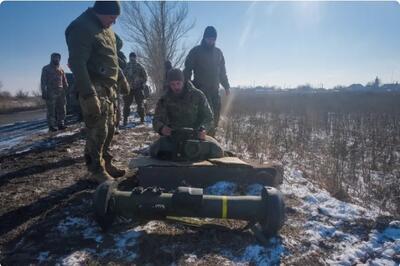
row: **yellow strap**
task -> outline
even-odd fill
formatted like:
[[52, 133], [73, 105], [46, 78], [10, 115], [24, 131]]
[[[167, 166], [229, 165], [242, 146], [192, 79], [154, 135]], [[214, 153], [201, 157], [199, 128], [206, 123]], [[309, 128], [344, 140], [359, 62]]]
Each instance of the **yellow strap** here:
[[227, 218], [228, 206], [228, 201], [227, 196], [222, 196], [222, 218], [225, 219]]

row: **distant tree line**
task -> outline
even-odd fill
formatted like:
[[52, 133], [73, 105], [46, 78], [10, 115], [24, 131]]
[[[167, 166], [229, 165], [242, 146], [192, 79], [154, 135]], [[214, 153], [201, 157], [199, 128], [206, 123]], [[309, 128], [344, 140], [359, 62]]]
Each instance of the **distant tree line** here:
[[394, 83], [382, 84], [381, 80], [376, 76], [375, 80], [364, 85], [357, 83], [347, 86], [338, 85], [332, 88], [325, 88], [321, 85], [320, 87], [314, 87], [309, 84], [301, 85], [294, 88], [282, 88], [275, 86], [264, 86], [246, 87], [236, 88], [236, 90], [242, 93], [253, 93], [260, 94], [264, 93], [295, 92], [304, 93], [327, 92], [400, 92], [400, 85], [398, 82]]

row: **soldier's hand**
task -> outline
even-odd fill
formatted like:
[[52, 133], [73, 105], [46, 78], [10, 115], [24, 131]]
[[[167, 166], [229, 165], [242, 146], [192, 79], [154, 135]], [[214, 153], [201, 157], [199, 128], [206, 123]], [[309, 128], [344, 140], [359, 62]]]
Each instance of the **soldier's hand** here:
[[199, 130], [198, 138], [201, 140], [205, 140], [206, 136], [206, 131], [205, 130], [201, 130], [200, 132]]
[[101, 114], [100, 102], [97, 96], [96, 95], [92, 95], [85, 99], [84, 100], [85, 108], [88, 112], [89, 113], [95, 117], [99, 117]]
[[226, 89], [225, 91], [225, 95], [228, 96], [230, 95], [230, 89]]
[[163, 126], [161, 132], [163, 136], [170, 136], [172, 132], [172, 129], [171, 128], [167, 126]]

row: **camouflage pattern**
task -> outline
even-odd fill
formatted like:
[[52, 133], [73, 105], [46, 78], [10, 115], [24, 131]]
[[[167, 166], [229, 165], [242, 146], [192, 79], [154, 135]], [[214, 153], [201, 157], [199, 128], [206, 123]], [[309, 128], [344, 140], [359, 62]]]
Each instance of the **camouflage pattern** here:
[[118, 85], [117, 92], [117, 97], [114, 106], [116, 114], [116, 119], [115, 123], [116, 131], [117, 133], [121, 118], [121, 95], [128, 95], [130, 90], [128, 81], [127, 80], [124, 74], [123, 69], [125, 69], [127, 65], [126, 58], [122, 51], [121, 50], [123, 46], [123, 42], [121, 38], [116, 34], [115, 33], [117, 47], [117, 51], [119, 68]]
[[74, 75], [77, 88], [80, 97], [86, 98], [97, 94], [92, 82], [94, 80], [101, 82], [111, 90], [117, 82], [119, 74], [119, 69], [115, 34], [111, 28], [104, 28], [92, 9], [93, 8], [89, 8], [69, 25], [66, 30], [66, 37], [69, 53], [69, 61], [70, 67]]
[[224, 56], [221, 50], [216, 47], [207, 47], [203, 39], [201, 44], [191, 49], [185, 61], [185, 68], [184, 70], [185, 80], [190, 80], [193, 72], [194, 77], [193, 80], [193, 84], [206, 95], [214, 114], [214, 124], [210, 133], [213, 135], [218, 125], [220, 113], [221, 103], [220, 97], [218, 92], [220, 83], [228, 91], [230, 87], [226, 72]]
[[112, 157], [109, 153], [109, 147], [114, 134], [115, 126], [115, 115], [114, 106], [117, 96], [117, 83], [119, 76], [119, 69], [115, 34], [111, 28], [104, 28], [92, 9], [93, 8], [89, 8], [69, 25], [66, 31], [66, 39], [69, 51], [69, 61], [70, 67], [74, 75], [83, 117], [87, 131], [87, 138], [85, 150], [85, 157], [88, 168], [92, 173], [105, 173], [105, 163], [110, 162]]
[[47, 119], [49, 128], [54, 128], [57, 126], [63, 126], [66, 114], [66, 94], [68, 87], [68, 83], [64, 71], [60, 66], [56, 66], [52, 64], [50, 64], [43, 67], [41, 77], [41, 85], [42, 97], [46, 100], [47, 112]]
[[201, 149], [202, 151], [194, 156], [190, 153], [191, 157], [185, 154], [183, 147], [187, 146], [187, 141], [182, 141], [178, 143], [170, 136], [162, 136], [150, 146], [150, 153], [151, 157], [165, 160], [182, 161], [196, 161], [203, 160], [211, 158], [220, 158], [224, 156], [224, 152], [222, 146], [218, 142], [218, 141], [210, 136], [206, 136], [204, 141], [199, 141], [195, 144], [205, 146], [205, 148]]
[[191, 82], [186, 82], [182, 92], [180, 95], [176, 95], [169, 89], [159, 100], [156, 106], [155, 113], [153, 120], [153, 128], [156, 132], [160, 133], [163, 126], [167, 126], [173, 129], [188, 128], [198, 129], [203, 126], [207, 132], [212, 128], [213, 114], [205, 96], [201, 91], [195, 88]]
[[137, 105], [137, 111], [140, 117], [142, 122], [144, 121], [145, 112], [144, 101], [145, 100], [144, 87], [147, 80], [147, 76], [146, 72], [143, 67], [143, 66], [136, 62], [129, 62], [124, 72], [129, 84], [131, 90], [129, 94], [124, 97], [124, 120], [125, 122], [130, 113], [130, 108], [134, 98]]
[[[173, 130], [177, 130], [187, 128], [194, 129], [196, 133], [200, 129], [205, 129], [207, 133], [212, 126], [213, 114], [205, 96], [200, 90], [196, 89], [190, 81], [185, 83], [182, 94], [176, 95], [169, 89], [159, 100], [157, 104], [153, 121], [153, 129], [161, 135], [161, 131], [164, 126], [168, 126]], [[150, 152], [151, 156], [161, 159], [182, 159], [187, 160], [188, 158], [184, 156], [180, 158], [176, 156], [179, 152], [181, 144], [186, 145], [185, 143], [188, 139], [182, 135], [183, 139], [172, 135], [170, 136], [161, 136], [160, 139], [153, 143], [150, 148]], [[216, 140], [207, 135], [205, 141], [211, 146], [207, 154], [207, 158], [215, 158], [223, 156], [223, 149]]]

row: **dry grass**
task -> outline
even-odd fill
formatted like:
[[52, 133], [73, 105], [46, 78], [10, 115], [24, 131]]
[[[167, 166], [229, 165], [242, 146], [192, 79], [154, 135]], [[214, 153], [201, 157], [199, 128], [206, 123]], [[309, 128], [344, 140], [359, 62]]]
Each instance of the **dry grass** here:
[[0, 97], [0, 114], [9, 113], [20, 111], [24, 111], [37, 109], [44, 108], [45, 106], [45, 102], [39, 97]]
[[244, 93], [232, 100], [230, 111], [226, 113], [223, 125], [226, 145], [235, 152], [239, 154], [246, 153], [249, 158], [261, 160], [286, 160], [295, 161], [311, 179], [319, 183], [334, 195], [343, 200], [350, 200], [350, 196], [359, 197], [366, 206], [373, 202], [378, 205], [384, 210], [388, 210], [393, 214], [400, 214], [400, 114], [400, 93], [338, 93], [322, 92], [310, 94], [301, 94], [293, 92], [258, 95]]

